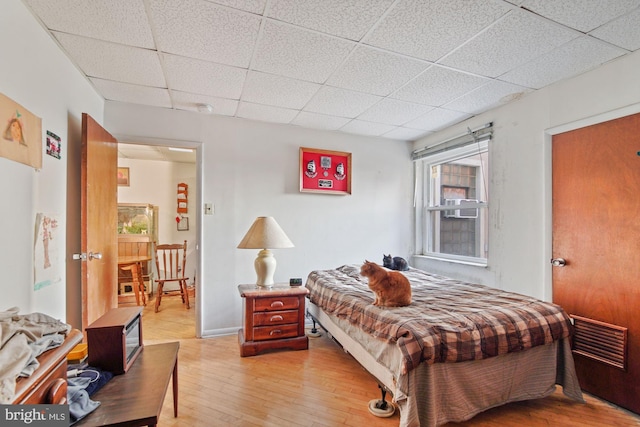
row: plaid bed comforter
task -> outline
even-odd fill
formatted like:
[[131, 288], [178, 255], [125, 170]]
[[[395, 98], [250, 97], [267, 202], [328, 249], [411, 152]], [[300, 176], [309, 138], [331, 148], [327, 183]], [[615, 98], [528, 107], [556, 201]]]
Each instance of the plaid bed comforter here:
[[380, 308], [373, 305], [373, 292], [368, 288], [367, 279], [359, 275], [360, 265], [346, 265], [333, 270], [317, 270], [309, 274], [306, 285], [310, 292], [309, 299], [327, 313], [346, 319], [378, 339], [397, 343], [403, 354], [402, 374], [405, 374], [422, 363], [461, 362], [483, 359], [507, 353], [521, 351], [567, 337], [572, 333], [572, 326], [567, 315], [561, 307], [534, 298], [481, 285], [467, 283], [415, 269], [403, 272], [411, 282], [413, 298], [411, 306], [396, 308]]

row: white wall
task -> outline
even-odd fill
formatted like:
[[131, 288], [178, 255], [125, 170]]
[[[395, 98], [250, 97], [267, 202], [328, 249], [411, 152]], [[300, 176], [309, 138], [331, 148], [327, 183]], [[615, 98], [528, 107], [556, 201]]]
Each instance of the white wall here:
[[418, 257], [413, 260], [414, 265], [464, 280], [479, 282], [545, 299], [551, 300], [551, 174], [551, 145], [548, 130], [575, 122], [589, 120], [599, 115], [616, 115], [616, 110], [625, 108], [624, 115], [640, 111], [640, 85], [638, 78], [640, 55], [639, 51], [605, 65], [593, 71], [548, 87], [528, 95], [517, 101], [478, 116], [415, 143], [414, 149], [464, 133], [470, 128], [489, 122], [494, 122], [494, 136], [490, 146], [489, 212], [490, 216], [489, 249], [488, 265], [486, 269], [430, 260]]
[[[23, 313], [40, 311], [62, 320], [66, 320], [66, 281], [79, 279], [79, 268], [78, 277], [68, 278], [66, 273], [67, 237], [67, 216], [80, 217], [77, 212], [67, 212], [67, 165], [79, 157], [82, 112], [87, 112], [101, 123], [103, 114], [103, 101], [67, 59], [19, 0], [3, 1], [0, 17], [0, 56], [3, 60], [0, 70], [0, 92], [11, 98], [42, 119], [43, 145], [43, 165], [40, 171], [19, 163], [0, 158], [0, 198], [2, 205], [0, 212], [0, 270], [2, 274], [0, 281], [0, 311], [17, 305]], [[33, 253], [35, 217], [38, 212], [56, 214], [61, 220], [57, 238], [50, 242], [51, 249], [60, 255], [55, 267], [61, 272], [61, 281], [34, 292]], [[48, 129], [62, 138], [62, 158], [59, 160], [44, 154], [44, 136]], [[80, 305], [80, 293], [72, 296]], [[71, 250], [79, 251], [79, 246]]]
[[[361, 263], [365, 258], [382, 262], [382, 253], [390, 253], [407, 257], [412, 252], [411, 235], [411, 216], [412, 174], [408, 143], [315, 130], [184, 112], [107, 102], [105, 108], [105, 127], [114, 133], [199, 141], [203, 161], [201, 190], [202, 198], [195, 211], [200, 213], [204, 202], [214, 203], [215, 215], [201, 217], [201, 250], [202, 264], [200, 298], [203, 335], [222, 333], [236, 333], [241, 323], [241, 299], [237, 290], [237, 284], [252, 283], [255, 279], [253, 263], [258, 251], [236, 249], [238, 244], [257, 216], [273, 215], [294, 243], [296, 248], [274, 250], [278, 263], [275, 280], [287, 282], [290, 277], [305, 278], [312, 269], [336, 267], [346, 263]], [[352, 196], [341, 196], [299, 192], [299, 150], [301, 146], [351, 152], [353, 164]]]

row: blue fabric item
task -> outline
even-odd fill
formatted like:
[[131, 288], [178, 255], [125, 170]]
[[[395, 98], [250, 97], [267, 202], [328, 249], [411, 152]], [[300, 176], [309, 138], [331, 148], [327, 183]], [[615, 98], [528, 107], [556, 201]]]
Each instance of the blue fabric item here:
[[[69, 381], [69, 385], [67, 391], [67, 395], [69, 406], [69, 411], [72, 425], [83, 418], [87, 415], [95, 410], [100, 404], [100, 402], [91, 400], [87, 392], [83, 386], [77, 386], [71, 385], [73, 381]], [[75, 379], [79, 382], [83, 383], [85, 379]]]
[[113, 373], [103, 370], [99, 368], [90, 366], [86, 363], [68, 365], [68, 370], [79, 369], [83, 371], [76, 378], [88, 378], [90, 381], [85, 388], [89, 396], [91, 396], [103, 387], [113, 377]]

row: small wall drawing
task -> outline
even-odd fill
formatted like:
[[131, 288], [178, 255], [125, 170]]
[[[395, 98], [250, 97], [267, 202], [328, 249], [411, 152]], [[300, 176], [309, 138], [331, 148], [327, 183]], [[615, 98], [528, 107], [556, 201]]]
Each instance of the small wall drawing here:
[[42, 134], [41, 119], [30, 112], [21, 105], [11, 99], [0, 93], [0, 156], [15, 161], [31, 166], [39, 170], [42, 166]]
[[60, 160], [61, 156], [61, 138], [57, 135], [52, 132], [47, 130], [46, 133], [47, 137], [46, 138], [46, 153], [51, 156]]
[[34, 266], [35, 274], [34, 291], [61, 281], [58, 244], [64, 243], [60, 237], [58, 232], [59, 222], [57, 215], [51, 214], [38, 213], [36, 216], [34, 248]]

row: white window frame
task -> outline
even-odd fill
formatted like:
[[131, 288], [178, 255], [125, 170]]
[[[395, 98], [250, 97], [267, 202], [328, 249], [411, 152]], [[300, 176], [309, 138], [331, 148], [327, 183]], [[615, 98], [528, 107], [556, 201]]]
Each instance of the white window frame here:
[[[431, 225], [433, 211], [451, 210], [451, 206], [443, 206], [439, 204], [440, 198], [438, 193], [436, 202], [430, 203], [432, 199], [431, 188], [440, 188], [440, 183], [432, 181], [431, 173], [432, 167], [441, 165], [445, 163], [479, 154], [488, 156], [489, 134], [487, 138], [455, 148], [452, 148], [423, 157], [414, 160], [415, 178], [415, 233], [416, 255], [434, 259], [486, 267], [488, 262], [488, 257], [473, 257], [450, 254], [434, 251], [430, 243], [438, 240], [439, 236], [433, 236], [434, 230], [439, 230], [439, 224]], [[485, 196], [486, 200], [489, 200], [487, 184], [488, 176], [488, 171], [482, 170], [481, 176], [477, 177], [476, 188], [477, 194]], [[488, 231], [487, 227], [478, 226], [479, 244], [484, 246], [483, 253], [488, 253]], [[464, 205], [464, 208], [477, 208], [488, 220], [488, 202], [481, 201], [477, 203], [470, 202]], [[440, 215], [435, 215], [435, 221], [440, 222]], [[439, 176], [433, 179], [439, 180]]]

